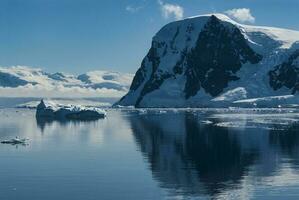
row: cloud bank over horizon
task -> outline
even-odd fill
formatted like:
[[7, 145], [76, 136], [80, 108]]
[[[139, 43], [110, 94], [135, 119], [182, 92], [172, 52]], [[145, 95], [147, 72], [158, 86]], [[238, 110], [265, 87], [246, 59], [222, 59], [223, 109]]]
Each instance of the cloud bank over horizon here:
[[129, 88], [134, 75], [131, 74], [103, 71], [93, 71], [82, 74], [78, 76], [70, 75], [62, 73], [56, 73], [52, 74], [45, 72], [40, 69], [36, 68], [20, 66], [7, 67], [9, 68], [0, 67], [0, 96], [5, 97], [31, 97], [50, 98], [59, 97], [66, 98], [70, 97], [75, 98], [99, 97], [118, 98], [124, 95]]
[[119, 98], [126, 94], [126, 92], [119, 91], [112, 89], [97, 89], [77, 87], [73, 87], [69, 88], [62, 85], [53, 87], [44, 87], [40, 85], [33, 85], [29, 84], [25, 86], [19, 86], [15, 88], [4, 87], [0, 87], [0, 96], [5, 97], [25, 97], [48, 98]]

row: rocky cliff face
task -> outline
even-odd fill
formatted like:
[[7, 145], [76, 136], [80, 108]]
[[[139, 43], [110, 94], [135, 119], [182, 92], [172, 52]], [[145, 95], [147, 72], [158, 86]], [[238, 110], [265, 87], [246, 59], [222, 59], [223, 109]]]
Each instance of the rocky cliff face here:
[[[125, 106], [132, 105], [139, 107], [194, 107], [220, 105], [229, 100], [218, 97], [230, 96], [230, 99], [239, 100], [246, 98], [255, 98], [267, 96], [294, 94], [299, 88], [297, 81], [298, 53], [296, 41], [299, 40], [299, 32], [282, 29], [241, 25], [220, 14], [200, 16], [171, 23], [162, 28], [153, 39], [151, 48], [142, 63], [134, 78], [129, 92], [116, 104]], [[290, 72], [293, 80], [285, 80]], [[232, 92], [242, 90], [242, 94], [239, 98], [237, 93]]]
[[239, 29], [235, 27], [229, 27], [221, 24], [221, 21], [214, 16], [212, 16], [202, 30], [198, 37], [195, 48], [193, 48], [187, 57], [187, 67], [185, 73], [186, 78], [187, 78], [184, 91], [186, 99], [196, 95], [198, 91], [202, 88], [209, 94], [212, 96], [216, 96], [222, 93], [224, 88], [228, 87], [229, 82], [239, 80], [239, 78], [235, 72], [239, 71], [243, 64], [247, 63], [256, 64], [260, 62], [262, 58], [262, 56], [252, 50], [246, 41], [246, 40]]
[[299, 49], [298, 49], [293, 53], [292, 53], [286, 61], [279, 65], [269, 72], [270, 80], [270, 84], [271, 86], [275, 91], [281, 89], [282, 87], [286, 87], [292, 91], [292, 94], [296, 94], [299, 90]]

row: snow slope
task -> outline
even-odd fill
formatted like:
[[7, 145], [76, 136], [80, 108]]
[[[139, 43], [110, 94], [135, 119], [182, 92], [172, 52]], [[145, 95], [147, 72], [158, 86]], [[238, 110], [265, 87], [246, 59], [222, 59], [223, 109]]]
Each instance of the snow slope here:
[[16, 66], [8, 68], [0, 67], [0, 96], [5, 97], [86, 97], [119, 97], [128, 91], [133, 75], [125, 73], [122, 74], [117, 72], [99, 71], [90, 72], [77, 76], [61, 73], [56, 73], [52, 74], [45, 72], [40, 69], [22, 66]]
[[[299, 89], [299, 67], [298, 63], [299, 57], [299, 31], [269, 27], [242, 25], [222, 14], [210, 14], [189, 18], [171, 23], [165, 26], [154, 36], [151, 48], [142, 63], [133, 80], [130, 90], [117, 104], [122, 106], [151, 107], [186, 107], [225, 106], [238, 100], [278, 96], [294, 95], [293, 101], [298, 98], [296, 94]], [[287, 80], [291, 75], [292, 81]], [[286, 70], [292, 67], [292, 71]]]
[[[247, 25], [241, 24], [233, 20], [227, 16], [223, 14], [219, 13], [213, 13], [211, 14], [195, 16], [188, 19], [196, 19], [204, 17], [209, 17], [212, 15], [216, 16], [216, 17], [222, 21], [224, 21], [232, 24], [238, 27], [243, 32], [244, 36], [248, 38], [251, 42], [255, 43], [255, 40], [258, 38], [253, 38], [252, 34], [264, 34], [269, 37], [276, 41], [280, 42], [280, 44], [279, 48], [286, 49], [286, 48], [290, 48], [293, 44], [299, 40], [299, 31], [274, 27], [260, 26]], [[259, 44], [257, 41], [256, 44], [262, 45], [266, 45], [264, 44]]]

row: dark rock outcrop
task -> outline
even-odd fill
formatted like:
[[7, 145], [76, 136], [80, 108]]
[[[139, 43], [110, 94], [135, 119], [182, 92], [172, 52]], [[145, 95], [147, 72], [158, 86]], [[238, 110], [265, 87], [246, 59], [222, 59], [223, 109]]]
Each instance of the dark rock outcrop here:
[[224, 25], [214, 16], [212, 16], [200, 34], [197, 41], [196, 46], [190, 53], [187, 58], [187, 69], [185, 73], [187, 80], [185, 87], [186, 98], [196, 95], [196, 94], [201, 87], [209, 94], [214, 97], [220, 94], [228, 85], [229, 81], [234, 81], [239, 79], [235, 74], [245, 63], [249, 62], [252, 64], [257, 64], [262, 58], [262, 56], [256, 53], [250, 48], [240, 30], [236, 27], [229, 27]]
[[298, 90], [299, 92], [299, 50], [296, 50], [295, 52], [291, 54], [287, 61], [277, 66], [272, 70], [269, 72], [270, 82], [270, 86], [275, 90], [282, 89], [280, 88], [285, 87], [292, 90], [292, 94], [295, 94]]

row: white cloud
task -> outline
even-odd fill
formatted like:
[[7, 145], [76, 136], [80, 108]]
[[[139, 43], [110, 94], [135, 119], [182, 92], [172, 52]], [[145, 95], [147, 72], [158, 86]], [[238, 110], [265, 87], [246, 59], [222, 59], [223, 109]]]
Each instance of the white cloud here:
[[184, 15], [184, 11], [183, 7], [179, 6], [180, 5], [174, 4], [165, 3], [161, 0], [158, 0], [158, 5], [159, 3], [162, 13], [162, 14], [165, 19], [170, 19], [168, 18], [173, 17], [177, 20], [178, 20], [182, 19]]
[[124, 95], [125, 95], [126, 92], [122, 91], [118, 91], [113, 89], [108, 89], [104, 88], [100, 89], [85, 88], [79, 87], [67, 87], [63, 85], [48, 86], [27, 84], [27, 85], [14, 88], [6, 87], [0, 87], [0, 96], [3, 97], [27, 97], [50, 98], [78, 98], [97, 97], [118, 98]]
[[141, 6], [137, 7], [131, 6], [133, 5], [128, 5], [128, 7], [127, 5], [125, 9], [127, 9], [125, 10], [131, 13], [135, 13], [142, 9], [144, 7]]
[[250, 9], [246, 8], [235, 8], [237, 9], [233, 9], [225, 11], [226, 14], [235, 19], [239, 21], [240, 22], [247, 22], [254, 23], [255, 21], [255, 17], [252, 16]]
[[148, 1], [146, 0], [139, 0], [138, 3], [131, 5], [127, 5], [125, 8], [126, 11], [132, 13], [136, 13], [143, 9], [147, 6]]

